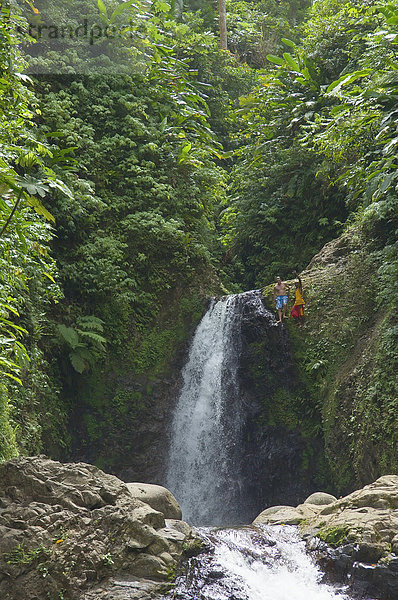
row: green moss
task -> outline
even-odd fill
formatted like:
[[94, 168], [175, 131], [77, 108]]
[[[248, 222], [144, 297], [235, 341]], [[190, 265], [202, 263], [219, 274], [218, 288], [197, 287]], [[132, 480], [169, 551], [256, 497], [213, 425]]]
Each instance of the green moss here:
[[209, 549], [209, 547], [204, 540], [199, 539], [195, 537], [194, 539], [190, 539], [183, 544], [183, 548], [184, 556], [188, 558], [194, 557], [204, 552]]
[[89, 413], [85, 413], [83, 416], [83, 420], [87, 433], [87, 434], [91, 441], [95, 442], [101, 439], [102, 435], [101, 425], [95, 417], [95, 416]]
[[176, 565], [174, 564], [167, 566], [167, 580], [171, 583], [175, 581], [176, 577]]
[[322, 529], [315, 535], [320, 539], [330, 545], [336, 547], [341, 545], [346, 542], [349, 531], [349, 527], [336, 527], [334, 528], [328, 528]]
[[396, 417], [398, 407], [396, 374], [398, 370], [397, 333], [393, 320], [393, 311], [387, 306], [382, 315], [376, 301], [380, 284], [376, 276], [380, 258], [368, 247], [362, 238], [349, 233], [328, 247], [326, 258], [302, 275], [306, 302], [306, 325], [301, 331], [289, 322], [293, 354], [299, 367], [299, 376], [305, 392], [303, 411], [321, 419], [327, 458], [332, 472], [335, 489], [340, 493], [345, 493], [383, 474], [396, 471], [398, 467], [398, 427]]
[[302, 454], [302, 469], [306, 471], [309, 467], [314, 455], [314, 450], [311, 446], [307, 446], [304, 450]]
[[291, 430], [297, 429], [299, 423], [295, 407], [295, 397], [294, 393], [280, 386], [271, 397], [264, 399], [265, 414], [261, 417], [264, 424], [266, 423], [271, 426], [279, 426]]
[[186, 340], [189, 328], [198, 323], [203, 313], [203, 302], [196, 293], [189, 297], [184, 297], [179, 299], [179, 303], [173, 306], [172, 312], [167, 311], [166, 314], [160, 315], [153, 325], [141, 333], [141, 343], [132, 356], [134, 367], [136, 373], [156, 376], [165, 372], [172, 356], [174, 355], [176, 351]]
[[115, 410], [122, 415], [128, 415], [133, 419], [144, 409], [145, 405], [145, 400], [143, 396], [142, 392], [134, 390], [130, 390], [119, 387], [118, 388], [113, 398], [112, 405]]

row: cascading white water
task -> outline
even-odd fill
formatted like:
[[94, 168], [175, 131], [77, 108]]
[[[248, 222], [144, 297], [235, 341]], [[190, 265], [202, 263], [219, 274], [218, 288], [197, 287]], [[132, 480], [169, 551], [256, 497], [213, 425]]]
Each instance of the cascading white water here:
[[[166, 485], [174, 493], [181, 505], [184, 519], [194, 524], [207, 525], [231, 522], [230, 508], [237, 502], [240, 485], [239, 464], [235, 457], [241, 442], [242, 412], [239, 408], [239, 394], [237, 376], [240, 345], [240, 323], [239, 302], [241, 295], [232, 295], [212, 303], [197, 329], [192, 342], [188, 360], [183, 372], [183, 386], [174, 414], [171, 433], [171, 442]], [[227, 418], [229, 413], [234, 418]]]
[[213, 529], [200, 528], [200, 532], [212, 548], [211, 552], [192, 559], [186, 572], [178, 578], [172, 597], [176, 600], [271, 600], [350, 600], [345, 588], [328, 585], [322, 581], [323, 575], [312, 559], [305, 551], [305, 543], [299, 538], [296, 527], [286, 526], [251, 526], [246, 527], [223, 529]]
[[[192, 342], [187, 363], [183, 371], [183, 385], [174, 413], [166, 484], [181, 504], [184, 519], [191, 524], [200, 525], [199, 532], [208, 544], [209, 550], [190, 560], [167, 599], [179, 600], [347, 600], [351, 598], [344, 589], [331, 586], [322, 581], [323, 575], [310, 556], [306, 555], [304, 542], [299, 538], [296, 528], [279, 526], [250, 526], [212, 529], [202, 526], [240, 522], [237, 517], [247, 497], [241, 488], [243, 466], [240, 452], [245, 421], [245, 412], [238, 377], [241, 347], [241, 324], [248, 312], [254, 311], [271, 325], [276, 324], [273, 315], [264, 308], [260, 291], [253, 291], [213, 301], [197, 329]], [[288, 341], [282, 327], [278, 328], [281, 352]]]

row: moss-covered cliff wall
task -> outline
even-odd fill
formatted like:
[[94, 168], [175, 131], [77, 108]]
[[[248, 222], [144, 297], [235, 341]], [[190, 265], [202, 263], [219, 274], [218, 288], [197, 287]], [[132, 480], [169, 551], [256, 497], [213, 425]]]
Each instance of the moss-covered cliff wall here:
[[109, 352], [106, 361], [97, 365], [87, 374], [79, 375], [69, 368], [69, 379], [62, 392], [64, 402], [69, 408], [69, 428], [71, 439], [67, 450], [54, 449], [57, 456], [66, 459], [85, 460], [119, 476], [126, 480], [157, 482], [161, 481], [168, 448], [168, 428], [173, 407], [179, 390], [181, 372], [190, 338], [203, 314], [209, 295], [220, 293], [220, 283], [211, 271], [203, 273], [186, 286], [182, 284], [171, 292], [153, 321], [138, 335], [134, 335], [118, 352]]
[[[392, 285], [384, 277], [385, 254], [357, 228], [353, 228], [339, 238], [327, 244], [313, 259], [302, 275], [306, 309], [306, 325], [300, 330], [293, 321], [288, 324], [293, 353], [304, 389], [292, 403], [299, 402], [302, 410], [310, 416], [314, 425], [319, 421], [324, 439], [326, 457], [331, 474], [331, 482], [338, 492], [346, 492], [369, 482], [386, 473], [396, 473], [398, 469], [398, 435], [396, 415], [398, 403], [398, 361], [395, 298], [387, 298], [385, 291]], [[293, 304], [294, 286], [291, 287], [289, 307]], [[272, 285], [264, 291], [269, 301]], [[286, 413], [290, 419], [296, 413], [293, 409]]]

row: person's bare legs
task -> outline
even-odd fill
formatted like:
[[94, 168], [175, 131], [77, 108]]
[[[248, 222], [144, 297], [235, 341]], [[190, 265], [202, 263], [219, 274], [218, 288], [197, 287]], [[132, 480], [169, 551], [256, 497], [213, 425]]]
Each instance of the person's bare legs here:
[[285, 318], [289, 318], [286, 314], [287, 304], [288, 303], [284, 304], [283, 305], [283, 316], [284, 320]]
[[278, 311], [279, 319], [278, 323], [282, 323], [282, 309], [278, 308]]

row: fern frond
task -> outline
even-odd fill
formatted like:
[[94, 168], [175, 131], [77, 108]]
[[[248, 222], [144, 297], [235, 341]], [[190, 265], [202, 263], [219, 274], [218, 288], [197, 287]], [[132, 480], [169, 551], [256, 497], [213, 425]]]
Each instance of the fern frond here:
[[73, 367], [78, 373], [82, 374], [86, 368], [87, 365], [85, 360], [83, 358], [80, 353], [76, 352], [71, 352], [69, 355]]
[[78, 329], [76, 329], [76, 332], [86, 339], [89, 339], [97, 343], [102, 345], [107, 343], [107, 340], [102, 336], [95, 332], [91, 331], [86, 331]]
[[68, 327], [63, 324], [58, 324], [57, 329], [60, 335], [65, 342], [73, 349], [75, 349], [79, 343], [79, 338], [78, 334], [76, 330], [70, 327]]

